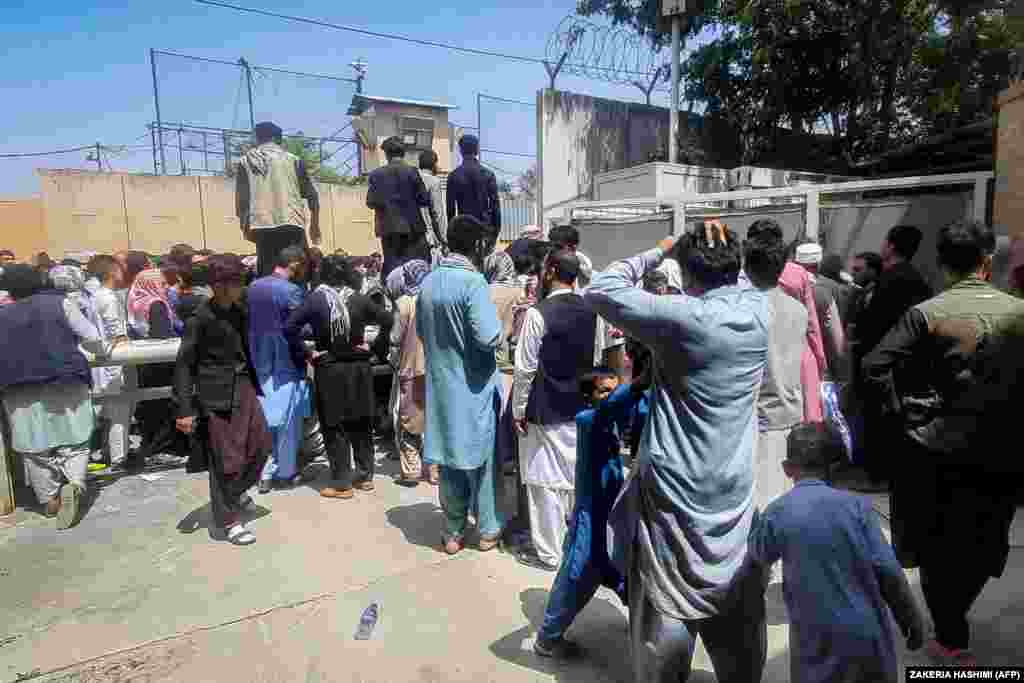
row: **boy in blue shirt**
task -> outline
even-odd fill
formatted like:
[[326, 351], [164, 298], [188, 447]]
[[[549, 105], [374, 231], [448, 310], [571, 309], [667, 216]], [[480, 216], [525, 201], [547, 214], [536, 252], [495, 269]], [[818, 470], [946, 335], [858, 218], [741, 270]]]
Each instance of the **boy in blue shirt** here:
[[844, 457], [843, 446], [837, 435], [822, 424], [802, 424], [795, 427], [787, 438], [787, 455], [782, 467], [796, 487], [767, 506], [751, 531], [750, 555], [767, 568], [780, 558], [783, 562], [783, 593], [790, 619], [791, 682], [896, 683], [900, 680], [893, 625], [885, 604], [891, 609], [912, 651], [922, 647], [923, 622], [908, 583], [890, 544], [884, 538], [868, 498], [832, 489], [822, 480], [828, 466]]
[[620, 386], [618, 377], [612, 369], [601, 366], [580, 377], [580, 389], [592, 406], [576, 415], [578, 433], [575, 481], [575, 505], [564, 542], [563, 559], [549, 596], [543, 623], [533, 648], [538, 656], [564, 658], [579, 654], [578, 646], [562, 636], [602, 584], [612, 589], [626, 602], [624, 579], [612, 565], [607, 548], [607, 519], [625, 480], [620, 452], [620, 437], [646, 387], [646, 380]]

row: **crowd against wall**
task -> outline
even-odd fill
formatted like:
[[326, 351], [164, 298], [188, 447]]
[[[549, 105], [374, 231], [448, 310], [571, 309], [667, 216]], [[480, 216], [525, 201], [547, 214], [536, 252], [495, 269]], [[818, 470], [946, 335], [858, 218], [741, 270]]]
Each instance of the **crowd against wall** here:
[[[280, 147], [280, 128], [263, 123], [238, 175], [240, 227], [257, 256], [208, 253], [180, 243], [159, 259], [133, 251], [53, 262], [43, 254], [30, 265], [3, 251], [0, 382], [10, 444], [43, 511], [65, 529], [77, 523], [90, 467], [140, 468], [154, 453], [179, 453], [189, 472], [208, 471], [216, 532], [235, 546], [254, 543], [251, 488], [263, 495], [304, 482], [306, 424], [317, 421], [330, 473], [319, 494], [334, 501], [372, 494], [378, 482], [375, 443], [386, 410], [403, 486], [436, 485], [443, 516], [438, 545], [453, 556], [472, 543], [484, 552], [504, 542], [521, 563], [552, 574], [553, 585], [534, 651], [544, 658], [579, 654], [566, 631], [601, 585], [614, 590], [628, 608], [635, 680], [672, 681], [689, 670], [695, 636], [702, 637], [720, 680], [758, 681], [766, 659], [765, 586], [785, 577], [795, 681], [897, 681], [896, 637], [915, 650], [925, 645], [924, 611], [911, 594], [903, 569], [918, 568], [935, 631], [926, 644], [932, 659], [956, 666], [973, 665], [966, 614], [982, 587], [1004, 570], [1022, 467], [999, 457], [1001, 435], [1017, 400], [1024, 341], [1024, 251], [1015, 243], [1008, 284], [990, 282], [995, 233], [979, 222], [957, 221], [939, 230], [935, 258], [948, 286], [938, 294], [911, 264], [925, 236], [914, 225], [893, 225], [877, 252], [860, 252], [846, 264], [814, 242], [787, 243], [778, 222], [763, 217], [740, 235], [715, 219], [595, 273], [575, 227], [529, 228], [503, 252], [494, 250], [503, 223], [494, 175], [478, 163], [478, 141], [467, 135], [460, 143], [464, 164], [451, 175], [443, 199], [430, 152], [412, 169], [399, 139], [384, 142], [389, 164], [370, 175], [365, 204], [375, 213], [380, 255], [320, 254], [319, 202], [301, 163]], [[176, 363], [141, 368], [143, 386], [173, 386], [173, 398], [95, 412], [91, 396], [121, 390], [122, 368], [89, 366], [79, 346], [102, 358], [130, 339], [181, 339]], [[869, 501], [831, 485], [856, 476], [892, 497], [893, 542], [885, 541]], [[505, 476], [516, 476], [519, 504], [510, 516], [499, 495]], [[383, 366], [392, 374], [391, 393], [381, 401], [374, 373]], [[972, 559], [970, 567], [948, 563], [950, 547]], [[142, 436], [141, 449], [128, 448], [133, 424]]]

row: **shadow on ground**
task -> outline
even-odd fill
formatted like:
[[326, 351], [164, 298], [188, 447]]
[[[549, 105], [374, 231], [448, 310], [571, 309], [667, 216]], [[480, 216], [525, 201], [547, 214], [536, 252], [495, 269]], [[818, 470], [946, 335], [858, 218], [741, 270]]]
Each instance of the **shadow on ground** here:
[[[547, 590], [533, 588], [522, 591], [520, 597], [523, 614], [530, 623], [492, 644], [489, 649], [498, 658], [555, 678], [560, 683], [592, 683], [596, 681], [631, 681], [633, 677], [629, 652], [628, 620], [623, 608], [598, 594], [577, 617], [568, 635], [584, 649], [583, 657], [577, 660], [559, 661], [538, 657], [532, 650], [533, 641], [541, 625], [549, 594]], [[789, 680], [788, 649], [768, 659], [762, 680], [766, 683]], [[718, 679], [707, 671], [693, 670], [686, 683], [714, 683]], [[766, 599], [769, 603], [768, 626], [775, 625], [779, 617], [774, 613], [771, 604], [775, 599], [770, 588]]]
[[[191, 534], [202, 529], [206, 529], [212, 538], [219, 529], [214, 525], [210, 503], [206, 503], [188, 514], [177, 524], [176, 529], [183, 534]], [[243, 513], [241, 519], [242, 523], [248, 523], [265, 517], [272, 512], [268, 509], [258, 505], [253, 511]]]
[[441, 551], [441, 533], [444, 526], [444, 520], [443, 513], [437, 505], [429, 502], [422, 502], [411, 505], [395, 507], [387, 510], [386, 517], [389, 524], [401, 531], [408, 543]]

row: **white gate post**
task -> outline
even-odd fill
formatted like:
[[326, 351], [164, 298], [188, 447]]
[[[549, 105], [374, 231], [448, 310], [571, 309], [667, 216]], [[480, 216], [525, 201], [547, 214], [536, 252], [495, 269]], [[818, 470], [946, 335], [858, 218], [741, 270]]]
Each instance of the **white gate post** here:
[[820, 211], [820, 192], [813, 190], [809, 190], [805, 196], [805, 231], [808, 238], [817, 241], [819, 237]]

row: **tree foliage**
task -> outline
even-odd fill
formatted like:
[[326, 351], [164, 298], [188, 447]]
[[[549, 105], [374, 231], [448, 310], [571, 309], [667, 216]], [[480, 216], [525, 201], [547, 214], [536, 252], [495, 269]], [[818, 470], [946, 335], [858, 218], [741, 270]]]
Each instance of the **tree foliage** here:
[[350, 182], [350, 178], [340, 173], [336, 169], [321, 163], [319, 146], [312, 140], [301, 137], [286, 137], [284, 141], [285, 149], [296, 156], [305, 163], [306, 168], [311, 178], [320, 182], [341, 184]]
[[[726, 0], [705, 3], [706, 13], [688, 26], [688, 37], [712, 26], [711, 38], [688, 56], [683, 66], [684, 98], [704, 104], [708, 116], [724, 120], [738, 135], [744, 163], [752, 163], [779, 143], [780, 129], [806, 133], [827, 132], [834, 136], [833, 154], [849, 163], [900, 144], [990, 117], [995, 99], [1020, 66], [1016, 56], [1024, 42], [1024, 30], [1012, 11], [1013, 0]], [[582, 15], [603, 14], [614, 23], [632, 27], [660, 47], [665, 37], [656, 35], [658, 0], [584, 0], [577, 8]]]

